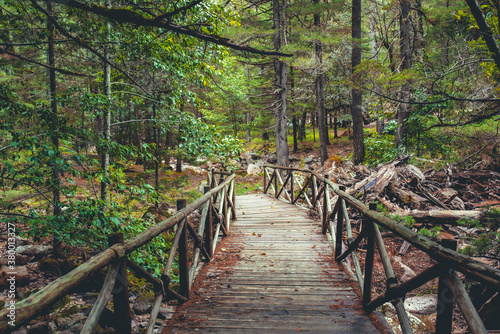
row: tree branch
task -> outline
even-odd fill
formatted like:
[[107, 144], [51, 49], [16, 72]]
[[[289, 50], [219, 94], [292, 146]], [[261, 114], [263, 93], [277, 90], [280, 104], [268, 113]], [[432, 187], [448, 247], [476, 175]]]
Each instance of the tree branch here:
[[139, 88], [145, 93], [149, 95], [152, 95], [125, 71], [120, 68], [116, 65], [108, 60], [96, 50], [80, 39], [72, 35], [63, 28], [55, 19], [55, 18], [42, 7], [37, 4], [36, 0], [30, 0], [34, 7], [40, 11], [53, 23], [57, 30], [58, 30], [66, 37], [71, 39], [77, 43], [77, 44], [93, 53], [100, 59], [123, 74]]
[[486, 43], [489, 50], [493, 55], [494, 60], [498, 70], [500, 70], [500, 49], [488, 24], [476, 0], [465, 0], [470, 9], [472, 14], [477, 22], [479, 29]]
[[[209, 34], [205, 34], [192, 29], [187, 28], [171, 22], [147, 18], [140, 14], [129, 9], [117, 8], [109, 8], [94, 4], [89, 4], [74, 0], [69, 0], [67, 4], [68, 6], [109, 18], [110, 19], [117, 22], [134, 24], [139, 26], [148, 27], [154, 27], [161, 28], [184, 35], [190, 36], [219, 45], [225, 46], [236, 50], [253, 53], [266, 55], [283, 56], [291, 57], [293, 54], [286, 54], [279, 52], [262, 50], [236, 44], [228, 39], [217, 35]], [[35, 0], [30, 1], [35, 2]]]
[[153, 20], [158, 21], [166, 18], [167, 19], [168, 19], [173, 16], [189, 9], [201, 3], [204, 0], [195, 0], [187, 5], [176, 9], [174, 11], [170, 12], [160, 15], [156, 16]]
[[[8, 54], [9, 55], [17, 58], [21, 60], [29, 62], [48, 69], [52, 69], [52, 68], [52, 67], [36, 61], [34, 60], [29, 59], [17, 54], [10, 52], [6, 49], [0, 49], [0, 53]], [[91, 77], [93, 76], [83, 74], [81, 73], [71, 71], [58, 68], [53, 68], [55, 71], [62, 74], [67, 75], [76, 76]]]

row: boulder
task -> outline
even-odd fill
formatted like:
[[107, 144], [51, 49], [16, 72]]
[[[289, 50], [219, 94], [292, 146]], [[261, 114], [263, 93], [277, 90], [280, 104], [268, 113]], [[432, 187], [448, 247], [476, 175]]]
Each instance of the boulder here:
[[412, 297], [405, 299], [404, 304], [406, 310], [410, 312], [421, 314], [425, 315], [435, 313], [437, 309], [437, 295], [425, 295], [419, 296]]
[[249, 164], [248, 168], [247, 169], [247, 174], [250, 175], [259, 175], [262, 171], [262, 170], [258, 165], [254, 164]]

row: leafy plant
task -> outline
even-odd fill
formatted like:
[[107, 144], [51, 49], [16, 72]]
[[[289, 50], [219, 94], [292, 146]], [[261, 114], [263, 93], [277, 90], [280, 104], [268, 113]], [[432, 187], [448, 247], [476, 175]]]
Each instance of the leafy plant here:
[[430, 229], [430, 230], [426, 228], [422, 228], [417, 232], [420, 234], [431, 239], [437, 240], [438, 235], [442, 230], [443, 229], [439, 226], [435, 226]]

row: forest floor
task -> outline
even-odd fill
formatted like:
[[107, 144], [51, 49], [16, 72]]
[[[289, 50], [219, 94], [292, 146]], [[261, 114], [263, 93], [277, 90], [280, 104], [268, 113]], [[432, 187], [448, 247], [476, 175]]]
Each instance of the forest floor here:
[[[89, 259], [96, 252], [84, 247], [65, 247], [65, 257], [55, 258], [51, 252], [52, 238], [39, 238], [35, 241], [18, 238], [17, 247], [24, 247], [25, 253], [17, 255], [16, 264], [24, 268], [23, 275], [19, 277], [16, 298], [22, 299]], [[105, 273], [99, 273], [96, 279], [90, 281], [73, 295], [57, 303], [41, 317], [30, 322], [28, 327], [23, 328], [19, 333], [33, 333], [54, 332], [55, 328], [68, 330], [64, 333], [78, 332], [77, 328], [95, 300]], [[158, 221], [163, 219], [175, 209], [175, 199], [185, 197], [191, 200], [201, 195], [203, 182], [206, 178], [206, 168], [214, 167], [213, 163], [200, 166], [184, 166], [183, 173], [177, 173], [167, 169], [162, 169], [161, 181], [164, 188], [169, 191], [164, 204], [156, 213]], [[384, 240], [397, 277], [405, 277], [419, 273], [435, 263], [426, 254], [412, 247], [403, 255], [399, 254], [403, 241], [389, 233], [384, 233]], [[247, 158], [242, 157], [237, 175], [237, 194], [262, 191], [263, 175], [248, 175], [245, 168], [250, 164], [248, 159], [253, 154], [265, 160], [272, 155], [272, 143], [247, 144]], [[130, 286], [134, 304], [134, 320], [136, 332], [145, 327], [148, 317], [149, 303], [153, 297], [147, 286], [133, 278]], [[298, 144], [298, 151], [291, 154], [291, 162], [297, 166], [308, 168], [319, 168], [318, 142], [306, 142]], [[347, 130], [341, 130], [338, 137], [328, 149], [328, 157], [338, 157], [337, 160], [346, 161], [353, 148]], [[154, 185], [154, 173], [134, 164], [129, 164], [124, 174], [132, 180], [140, 180]], [[384, 293], [386, 284], [384, 272], [379, 261], [375, 261], [374, 286], [375, 294]], [[418, 319], [415, 332], [433, 331], [436, 313], [423, 315], [417, 315]], [[437, 292], [437, 278], [410, 292], [407, 297], [427, 295]], [[85, 197], [96, 190], [84, 179], [74, 178], [75, 184]], [[468, 329], [455, 305], [454, 318], [454, 331], [463, 332]], [[133, 200], [131, 204], [138, 218], [151, 208]], [[3, 225], [0, 229], [0, 249], [6, 249], [7, 239], [7, 230]], [[104, 329], [112, 314], [109, 309], [104, 315], [101, 324]], [[162, 308], [163, 319], [167, 322], [170, 308]], [[13, 202], [23, 201], [25, 194], [9, 199]], [[390, 317], [395, 315], [386, 305], [384, 310]], [[0, 296], [0, 305], [6, 298], [5, 291]], [[19, 225], [17, 230], [25, 230], [27, 226]], [[484, 170], [495, 170], [494, 164]], [[484, 179], [485, 184], [481, 187], [486, 189], [488, 180]], [[1, 258], [0, 264], [5, 265], [5, 259]], [[363, 251], [360, 259], [363, 261]]]

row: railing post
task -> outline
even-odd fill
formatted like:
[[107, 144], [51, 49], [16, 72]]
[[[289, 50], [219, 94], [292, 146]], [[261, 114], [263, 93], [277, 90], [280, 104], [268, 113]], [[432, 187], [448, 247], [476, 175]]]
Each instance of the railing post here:
[[[312, 201], [313, 208], [316, 208], [318, 191], [317, 186], [317, 180], [315, 175], [313, 173], [312, 175], [312, 198], [313, 196]], [[311, 174], [312, 172], [312, 167], [311, 169]]]
[[[114, 328], [116, 333], [122, 333], [127, 334], [132, 333], [130, 308], [129, 304], [128, 287], [126, 256], [119, 260], [119, 265], [117, 275], [116, 275], [114, 287], [112, 291], [114, 307]], [[109, 235], [108, 240], [109, 246], [124, 242], [123, 233], [114, 233]]]
[[278, 175], [277, 177], [278, 170], [276, 167], [274, 170], [274, 182], [275, 198], [278, 198]]
[[[208, 207], [208, 211], [205, 226], [205, 245], [207, 245], [206, 249], [209, 254], [211, 259], [213, 256], [212, 248], [213, 240], [213, 214], [212, 199], [211, 197], [208, 201], [209, 206]], [[210, 189], [209, 187], [204, 187], [204, 193], [206, 194]]]
[[[340, 197], [338, 198], [339, 204], [339, 209], [337, 212], [337, 220], [336, 233], [335, 254], [335, 258], [338, 258], [342, 253], [342, 247], [343, 227], [343, 223], [344, 219], [342, 210], [340, 210], [342, 203], [344, 199]], [[345, 186], [339, 186], [339, 189], [343, 191], [345, 190]]]
[[207, 177], [208, 185], [211, 189], [214, 185], [214, 181], [213, 168], [210, 168], [207, 173]]
[[224, 195], [223, 198], [221, 195], [221, 199], [223, 202], [223, 217], [224, 221], [221, 223], [224, 224], [225, 230], [225, 231], [229, 232], [229, 217], [228, 206], [229, 190], [229, 186], [226, 186], [223, 191]]
[[[235, 196], [236, 198], [235, 189], [235, 179], [234, 177], [230, 183], [230, 189], [232, 189], [232, 204], [233, 204], [231, 208], [232, 210], [232, 220], [236, 220], [236, 205]], [[233, 174], [236, 172], [232, 171], [232, 175]]]
[[[371, 300], [372, 280], [373, 272], [374, 256], [375, 248], [374, 229], [378, 227], [370, 220], [365, 220], [364, 226], [368, 229], [367, 238], [367, 247], [365, 260], [365, 264], [363, 290], [363, 306], [367, 306]], [[377, 210], [376, 203], [369, 203], [369, 210]]]
[[[453, 299], [453, 295], [452, 290], [448, 283], [446, 278], [449, 274], [452, 269], [448, 267], [444, 267], [439, 277], [438, 293], [437, 310], [436, 329], [436, 333], [444, 334], [451, 333], [452, 329]], [[456, 251], [457, 245], [457, 241], [453, 239], [442, 239], [441, 242], [442, 246]]]
[[294, 201], [294, 181], [293, 170], [291, 170], [289, 171], [290, 175], [290, 203], [293, 203]]
[[267, 185], [267, 167], [264, 166], [264, 184], [263, 189], [264, 193], [266, 193]]
[[325, 181], [327, 180], [329, 176], [327, 175], [323, 176], [325, 177], [323, 193], [323, 203], [322, 226], [322, 230], [325, 231], [323, 234], [326, 233], [327, 226], [328, 222], [328, 194], [327, 196], [328, 190], [328, 183]]
[[[179, 243], [179, 274], [180, 288], [181, 294], [187, 298], [189, 298], [190, 292], [189, 276], [188, 253], [187, 227], [187, 224], [183, 224], [183, 229], [177, 233], [181, 233]], [[178, 211], [186, 207], [186, 199], [177, 199], [177, 209]], [[182, 220], [178, 223], [181, 224]]]

